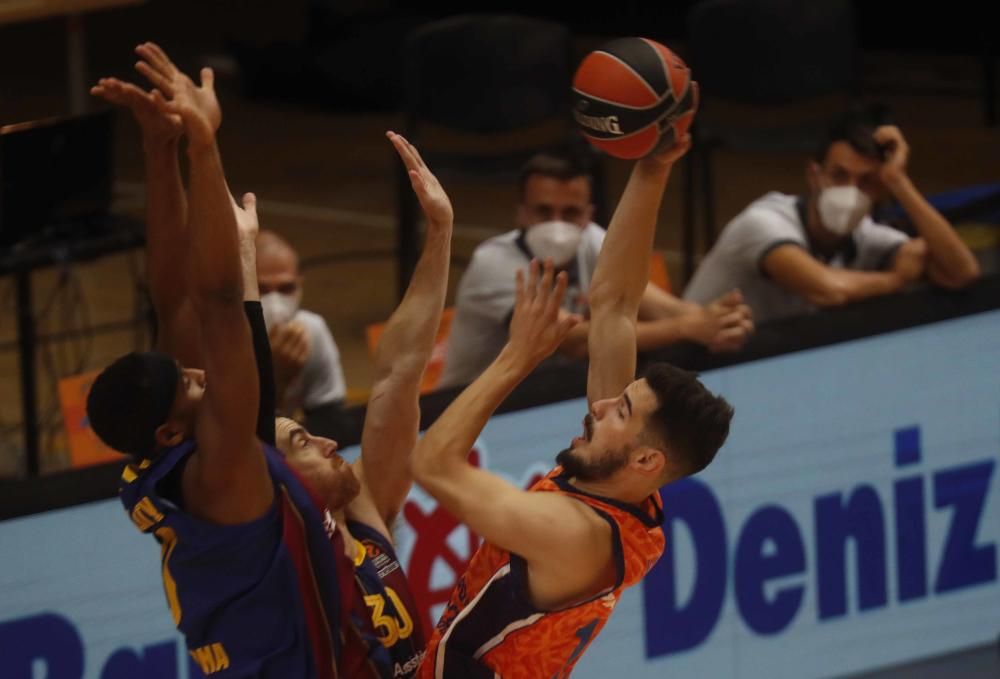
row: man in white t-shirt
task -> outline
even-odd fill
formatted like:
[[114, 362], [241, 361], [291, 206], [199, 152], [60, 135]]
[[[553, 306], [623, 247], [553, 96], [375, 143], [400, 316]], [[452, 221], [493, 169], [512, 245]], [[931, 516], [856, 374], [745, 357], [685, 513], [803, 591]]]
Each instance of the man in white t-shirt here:
[[297, 252], [283, 239], [272, 231], [260, 230], [257, 240], [257, 269], [262, 308], [269, 335], [276, 384], [277, 406], [279, 413], [289, 416], [300, 410], [307, 415], [321, 408], [341, 406], [346, 394], [346, 386], [337, 346], [324, 319], [317, 314], [300, 308], [303, 286]]
[[[566, 313], [578, 313], [586, 318], [591, 279], [605, 235], [604, 229], [592, 222], [591, 178], [585, 167], [571, 155], [543, 154], [533, 157], [522, 170], [519, 184], [520, 200], [516, 215], [518, 228], [485, 241], [477, 247], [459, 285], [444, 370], [439, 385], [445, 387], [470, 383], [492, 362], [506, 342], [515, 298], [515, 276], [517, 269], [527, 269], [532, 258], [551, 258], [557, 269], [567, 271], [570, 280], [563, 306]], [[637, 329], [638, 348], [641, 352], [684, 340], [700, 343], [715, 351], [734, 351], [742, 347], [752, 328], [749, 311], [737, 290], [724, 291], [706, 305], [686, 303], [650, 284], [643, 296]], [[588, 322], [577, 324], [559, 350], [563, 356], [586, 358]], [[649, 267], [649, 262], [638, 262], [637, 266]]]
[[[958, 236], [949, 222], [923, 198], [906, 173], [909, 146], [897, 126], [874, 127], [853, 114], [835, 121], [814, 160], [807, 165], [808, 192], [803, 197], [771, 192], [751, 204], [726, 226], [685, 290], [684, 299], [698, 303], [712, 298], [724, 291], [738, 286], [758, 323], [895, 292], [925, 275], [934, 283], [949, 288], [963, 287], [978, 278], [979, 270], [975, 257]], [[872, 202], [888, 196], [898, 201], [918, 233], [912, 239], [899, 230], [875, 222], [869, 215]]]

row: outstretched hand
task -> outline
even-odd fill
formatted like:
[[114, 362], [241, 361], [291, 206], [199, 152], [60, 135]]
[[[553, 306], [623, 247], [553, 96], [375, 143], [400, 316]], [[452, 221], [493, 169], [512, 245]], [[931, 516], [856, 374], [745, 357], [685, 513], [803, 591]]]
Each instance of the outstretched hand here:
[[214, 74], [211, 68], [202, 68], [200, 74], [201, 85], [197, 85], [174, 65], [162, 49], [154, 43], [148, 42], [136, 47], [136, 52], [140, 59], [134, 67], [156, 88], [150, 93], [160, 111], [177, 116], [182, 120], [189, 143], [189, 148], [198, 148], [214, 145], [215, 134], [221, 122], [221, 110], [214, 88]]
[[668, 149], [638, 161], [641, 163], [658, 167], [670, 168], [681, 158], [688, 152], [692, 145], [692, 139], [690, 134], [686, 134]]
[[[671, 146], [656, 153], [639, 162], [656, 166], [670, 168], [691, 149], [692, 139], [690, 133], [685, 133]], [[696, 115], [700, 100], [700, 90], [697, 82], [692, 81], [691, 86], [693, 90], [692, 94], [693, 98], [691, 116]]]
[[449, 198], [440, 183], [424, 162], [416, 148], [400, 134], [390, 131], [385, 134], [399, 155], [407, 170], [411, 185], [427, 218], [430, 228], [451, 228], [453, 221], [453, 209]]
[[151, 92], [147, 92], [135, 85], [115, 78], [101, 78], [95, 86], [91, 88], [90, 93], [114, 105], [128, 108], [139, 125], [142, 132], [144, 144], [148, 147], [152, 145], [164, 145], [177, 141], [183, 132], [183, 124], [180, 116], [162, 110], [157, 104], [157, 94], [162, 101], [162, 95], [155, 89]]
[[[523, 270], [518, 270], [516, 276], [516, 300], [509, 331], [509, 337], [505, 352], [510, 355], [521, 369], [529, 371], [555, 351], [562, 343], [570, 331], [582, 318], [576, 314], [559, 314], [569, 279], [565, 271], [555, 275], [552, 260], [547, 259], [541, 268], [537, 260], [532, 260], [526, 282]], [[539, 278], [540, 267], [543, 271]]]

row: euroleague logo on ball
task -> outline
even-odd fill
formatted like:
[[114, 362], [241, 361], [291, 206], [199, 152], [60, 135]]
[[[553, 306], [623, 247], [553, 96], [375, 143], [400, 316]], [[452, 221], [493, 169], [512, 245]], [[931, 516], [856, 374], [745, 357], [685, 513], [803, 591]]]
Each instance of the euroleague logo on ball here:
[[574, 74], [572, 114], [583, 135], [591, 144], [616, 157], [628, 159], [637, 159], [671, 147], [686, 135], [697, 108], [698, 88], [684, 62], [666, 47], [652, 40], [637, 37], [614, 40], [587, 55]]

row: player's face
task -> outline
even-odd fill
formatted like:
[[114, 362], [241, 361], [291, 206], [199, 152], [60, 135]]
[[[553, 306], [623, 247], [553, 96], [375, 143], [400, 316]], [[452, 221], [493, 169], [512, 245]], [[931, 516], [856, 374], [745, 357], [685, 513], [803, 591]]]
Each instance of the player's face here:
[[583, 434], [573, 439], [570, 447], [560, 453], [557, 460], [569, 475], [585, 481], [605, 480], [629, 463], [629, 454], [639, 446], [639, 437], [644, 428], [647, 417], [656, 410], [658, 403], [656, 396], [645, 380], [633, 381], [618, 397], [594, 402], [583, 422]]
[[567, 180], [563, 180], [542, 175], [530, 175], [524, 185], [524, 194], [518, 210], [518, 227], [523, 228], [549, 221], [562, 221], [574, 224], [581, 228], [585, 228], [591, 220], [593, 209], [591, 202], [590, 181], [585, 177], [578, 177]]
[[360, 484], [351, 467], [337, 452], [337, 443], [330, 439], [313, 436], [295, 421], [287, 418], [277, 418], [275, 423], [277, 447], [290, 465], [303, 476], [328, 504], [331, 510], [342, 509], [360, 493]]

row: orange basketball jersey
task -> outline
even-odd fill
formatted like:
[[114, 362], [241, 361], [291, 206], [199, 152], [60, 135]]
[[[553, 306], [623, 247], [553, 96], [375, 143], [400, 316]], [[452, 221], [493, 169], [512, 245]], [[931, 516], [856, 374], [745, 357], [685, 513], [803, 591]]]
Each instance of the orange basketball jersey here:
[[532, 487], [531, 491], [562, 493], [584, 502], [608, 522], [612, 530], [613, 551], [618, 575], [615, 585], [580, 603], [555, 611], [542, 611], [532, 606], [527, 587], [527, 566], [524, 559], [487, 542], [482, 545], [457, 585], [429, 643], [418, 676], [424, 679], [458, 679], [541, 677], [545, 679], [569, 676], [572, 668], [609, 618], [622, 591], [640, 581], [661, 556], [664, 546], [662, 502], [658, 494], [651, 495], [639, 506], [589, 494], [573, 487], [558, 467]]

